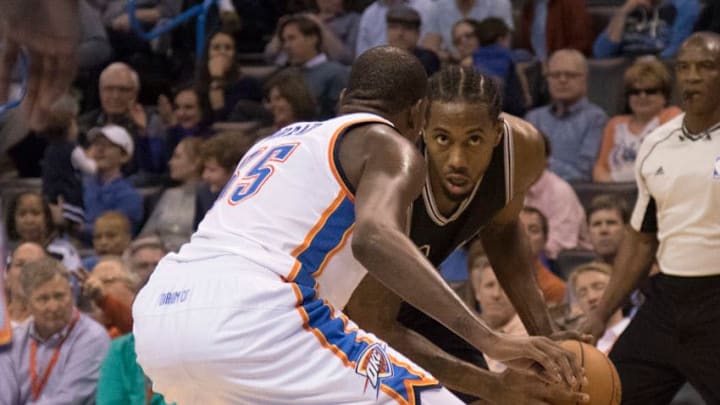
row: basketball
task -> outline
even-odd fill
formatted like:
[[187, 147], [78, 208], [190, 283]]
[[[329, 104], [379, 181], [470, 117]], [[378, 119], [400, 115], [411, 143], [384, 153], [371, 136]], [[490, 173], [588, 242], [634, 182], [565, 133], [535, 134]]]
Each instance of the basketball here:
[[[589, 385], [581, 387], [581, 392], [591, 395], [589, 405], [616, 405], [620, 404], [621, 398], [621, 386], [618, 374], [614, 366], [608, 357], [593, 346], [574, 340], [562, 341], [561, 346], [575, 354], [581, 367], [583, 366]], [[555, 403], [555, 405], [571, 405], [564, 403]]]

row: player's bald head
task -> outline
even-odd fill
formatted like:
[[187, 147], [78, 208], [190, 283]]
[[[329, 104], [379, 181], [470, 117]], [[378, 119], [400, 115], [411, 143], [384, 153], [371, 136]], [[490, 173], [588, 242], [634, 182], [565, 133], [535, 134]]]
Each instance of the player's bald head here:
[[353, 64], [346, 90], [343, 97], [342, 104], [348, 104], [352, 103], [370, 105], [391, 114], [395, 114], [413, 106], [426, 95], [427, 81], [427, 75], [422, 65], [414, 55], [399, 48], [387, 46], [381, 46], [369, 50], [360, 55]]

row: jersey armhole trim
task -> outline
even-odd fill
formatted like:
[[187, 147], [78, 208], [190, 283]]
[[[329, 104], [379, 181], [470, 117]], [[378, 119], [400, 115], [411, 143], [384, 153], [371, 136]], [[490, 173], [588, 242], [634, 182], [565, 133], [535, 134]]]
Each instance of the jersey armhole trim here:
[[384, 124], [394, 128], [394, 127], [390, 122], [380, 118], [376, 119], [363, 119], [350, 121], [336, 130], [331, 139], [328, 152], [328, 160], [330, 164], [333, 175], [349, 199], [354, 202], [355, 192], [355, 188], [347, 177], [340, 163], [339, 154], [339, 142], [348, 131], [361, 125], [372, 124]]

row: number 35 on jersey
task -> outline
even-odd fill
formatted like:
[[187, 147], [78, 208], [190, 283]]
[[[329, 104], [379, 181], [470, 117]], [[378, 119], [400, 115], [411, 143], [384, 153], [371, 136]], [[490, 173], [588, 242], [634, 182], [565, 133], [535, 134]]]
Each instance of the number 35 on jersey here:
[[227, 192], [227, 200], [230, 205], [236, 205], [260, 192], [265, 183], [270, 180], [279, 165], [285, 162], [292, 154], [299, 144], [298, 142], [274, 146], [270, 148], [266, 147], [262, 147], [250, 155], [241, 163], [222, 194], [221, 199]]

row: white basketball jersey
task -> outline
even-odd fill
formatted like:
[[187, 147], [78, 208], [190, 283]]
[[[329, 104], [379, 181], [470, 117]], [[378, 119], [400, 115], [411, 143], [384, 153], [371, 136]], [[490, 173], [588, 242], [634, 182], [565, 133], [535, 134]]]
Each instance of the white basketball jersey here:
[[375, 122], [391, 125], [389, 121], [373, 114], [359, 113], [346, 115], [323, 122], [302, 122], [285, 127], [254, 145], [240, 162], [234, 174], [188, 243], [167, 259], [178, 261], [191, 261], [223, 255], [239, 255], [273, 271], [286, 280], [317, 288], [319, 298], [327, 300], [338, 308], [343, 307], [367, 271], [354, 259], [350, 248], [355, 219], [354, 196], [337, 162], [337, 140], [351, 127], [359, 124]]

